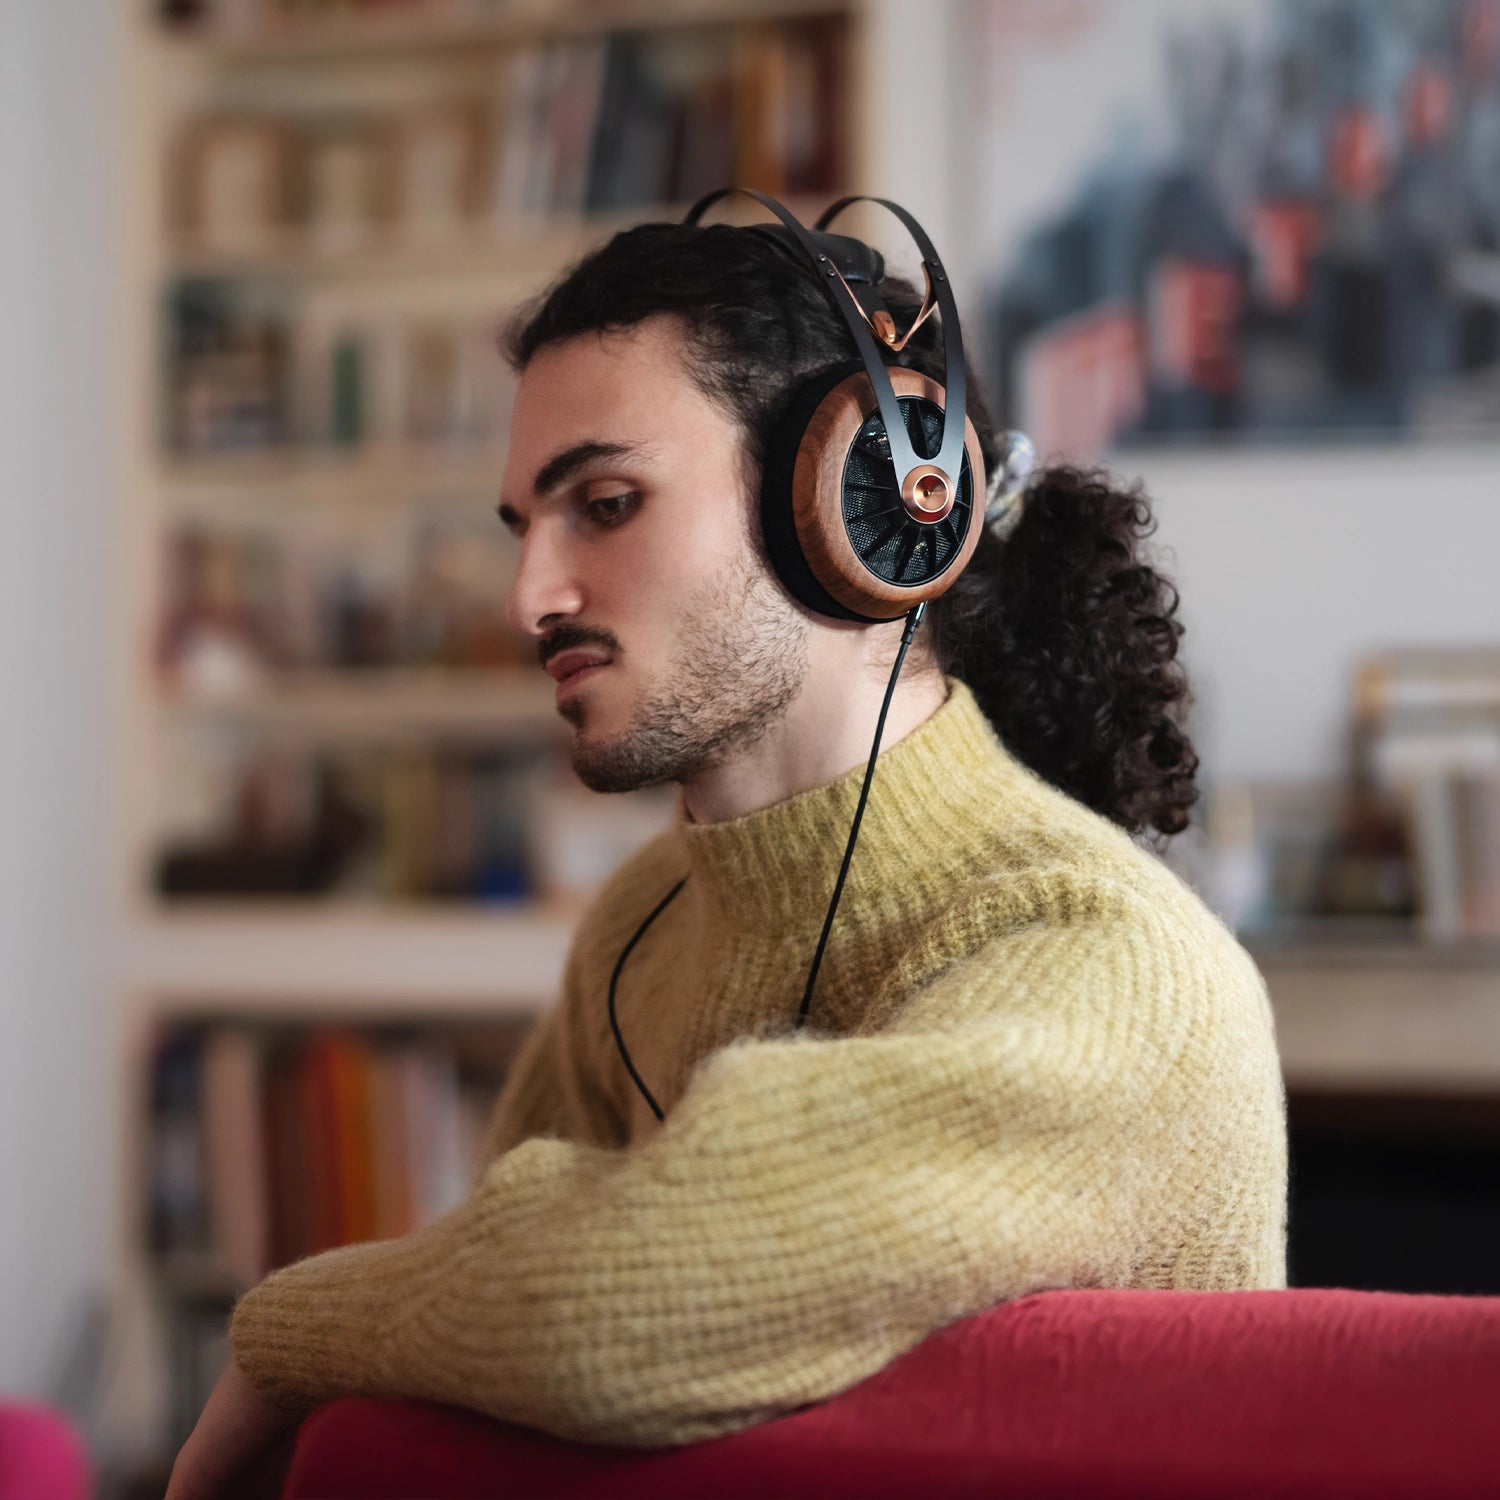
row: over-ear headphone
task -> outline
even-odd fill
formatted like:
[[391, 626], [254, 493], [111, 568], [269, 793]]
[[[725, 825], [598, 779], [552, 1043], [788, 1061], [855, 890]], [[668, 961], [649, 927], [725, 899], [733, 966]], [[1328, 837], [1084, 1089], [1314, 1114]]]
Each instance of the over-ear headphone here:
[[[1031, 466], [1032, 449], [1022, 434], [1008, 434], [996, 485], [988, 485], [978, 438], [966, 412], [966, 370], [957, 310], [946, 272], [925, 232], [907, 211], [886, 199], [850, 195], [830, 205], [810, 231], [779, 203], [756, 190], [730, 187], [711, 192], [692, 206], [682, 223], [694, 226], [707, 208], [733, 192], [745, 192], [774, 213], [782, 224], [748, 226], [812, 268], [849, 326], [858, 356], [809, 380], [794, 392], [768, 443], [761, 484], [760, 513], [768, 557], [786, 589], [810, 609], [835, 618], [874, 624], [905, 617], [906, 623], [887, 686], [854, 818], [795, 1023], [802, 1028], [855, 846], [896, 681], [927, 604], [950, 588], [974, 553], [987, 518], [1014, 520], [1015, 502]], [[829, 232], [826, 226], [848, 206], [863, 201], [878, 203], [899, 217], [921, 250], [926, 287], [922, 305], [907, 330], [899, 332], [877, 289], [885, 271], [882, 256], [859, 240]], [[943, 383], [882, 359], [880, 346], [898, 354], [935, 307], [941, 315], [945, 362]], [[607, 1002], [610, 1023], [623, 1063], [658, 1120], [665, 1115], [629, 1056], [617, 1015], [616, 989], [627, 958], [644, 933], [684, 887], [685, 876], [659, 901], [621, 952], [611, 977]]]
[[[966, 375], [961, 332], [950, 282], [930, 240], [910, 213], [888, 200], [857, 195], [840, 199], [823, 212], [810, 232], [780, 203], [759, 191], [729, 187], [705, 195], [682, 220], [693, 225], [710, 206], [732, 193], [744, 191], [778, 216], [781, 226], [749, 226], [811, 266], [850, 328], [858, 357], [827, 371], [795, 390], [767, 445], [760, 492], [761, 521], [768, 557], [785, 588], [810, 609], [837, 618], [873, 623], [895, 620], [944, 593], [958, 577], [978, 543], [982, 521], [975, 518], [975, 496], [986, 495], [985, 467], [974, 426], [966, 417]], [[859, 201], [878, 203], [900, 218], [921, 250], [926, 286], [923, 303], [908, 329], [901, 333], [876, 289], [885, 271], [880, 254], [857, 239], [828, 232], [826, 226], [845, 209]], [[941, 313], [946, 373], [941, 384], [915, 371], [885, 363], [879, 347], [898, 353], [935, 308]]]

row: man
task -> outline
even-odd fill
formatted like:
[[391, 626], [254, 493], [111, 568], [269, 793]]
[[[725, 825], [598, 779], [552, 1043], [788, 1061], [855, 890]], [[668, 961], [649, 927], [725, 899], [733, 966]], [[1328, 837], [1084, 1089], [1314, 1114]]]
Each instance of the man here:
[[[895, 690], [870, 799], [804, 1031], [792, 1031], [902, 627], [833, 620], [795, 602], [768, 566], [755, 498], [768, 438], [797, 383], [849, 355], [824, 289], [767, 237], [742, 228], [648, 225], [618, 236], [562, 280], [513, 337], [520, 378], [499, 514], [520, 544], [508, 611], [554, 677], [580, 778], [603, 793], [674, 781], [681, 789], [680, 819], [616, 873], [579, 926], [557, 1006], [532, 1034], [498, 1103], [486, 1165], [465, 1205], [406, 1239], [342, 1248], [283, 1269], [240, 1300], [232, 1325], [235, 1360], [178, 1463], [171, 1500], [205, 1493], [311, 1405], [354, 1391], [455, 1403], [572, 1438], [640, 1445], [678, 1444], [733, 1430], [846, 1389], [950, 1321], [1044, 1286], [1272, 1287], [1285, 1285], [1285, 1117], [1270, 1011], [1259, 973], [1228, 931], [1131, 833], [1183, 826], [1195, 760], [1170, 711], [1184, 699], [1166, 584], [1135, 555], [1145, 503], [1073, 470], [1048, 471], [1009, 536], [987, 535], [968, 574], [937, 602]], [[970, 408], [990, 463], [996, 438], [977, 399]], [[912, 289], [889, 279], [887, 304], [913, 312]], [[935, 332], [910, 357], [931, 365]]]

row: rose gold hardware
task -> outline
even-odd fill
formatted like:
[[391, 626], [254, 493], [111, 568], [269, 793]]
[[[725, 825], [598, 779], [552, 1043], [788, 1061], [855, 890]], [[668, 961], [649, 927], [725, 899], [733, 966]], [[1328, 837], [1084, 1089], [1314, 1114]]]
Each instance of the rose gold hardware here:
[[898, 340], [895, 336], [895, 324], [890, 314], [881, 308], [873, 317], [866, 313], [836, 264], [831, 263], [834, 273], [854, 303], [856, 309], [875, 335], [894, 352], [900, 352], [915, 332], [937, 307], [931, 276], [924, 262], [923, 267], [925, 290], [923, 303], [914, 321]]
[[953, 492], [950, 478], [937, 465], [919, 465], [907, 475], [902, 486], [902, 500], [908, 512], [916, 519], [929, 523], [939, 521], [949, 514], [953, 506]]

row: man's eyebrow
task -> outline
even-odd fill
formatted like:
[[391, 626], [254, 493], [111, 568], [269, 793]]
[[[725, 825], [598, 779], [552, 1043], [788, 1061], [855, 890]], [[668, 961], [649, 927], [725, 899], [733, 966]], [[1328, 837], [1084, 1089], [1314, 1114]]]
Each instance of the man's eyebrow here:
[[[557, 488], [581, 468], [595, 461], [628, 457], [640, 459], [652, 456], [655, 451], [646, 445], [617, 441], [589, 440], [572, 445], [550, 458], [538, 471], [532, 483], [533, 493], [544, 496]], [[502, 501], [496, 509], [502, 522], [509, 525], [521, 518], [508, 502]]]

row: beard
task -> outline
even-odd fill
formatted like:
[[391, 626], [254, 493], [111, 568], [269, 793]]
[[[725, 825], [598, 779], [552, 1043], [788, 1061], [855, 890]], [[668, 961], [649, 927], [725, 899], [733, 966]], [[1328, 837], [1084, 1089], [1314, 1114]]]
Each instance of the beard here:
[[625, 792], [666, 783], [688, 781], [759, 742], [783, 718], [802, 687], [807, 672], [809, 624], [762, 566], [748, 554], [717, 578], [698, 587], [686, 600], [678, 646], [660, 684], [648, 689], [628, 729], [608, 739], [590, 739], [582, 730], [583, 704], [568, 704], [562, 712], [578, 730], [572, 746], [573, 769], [585, 786], [597, 792]]

